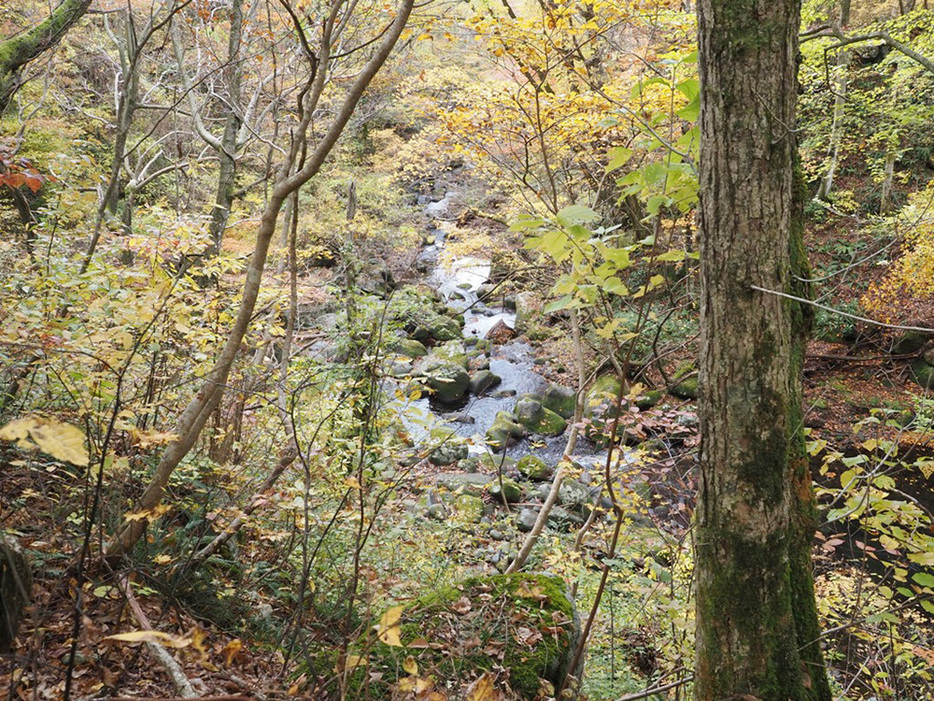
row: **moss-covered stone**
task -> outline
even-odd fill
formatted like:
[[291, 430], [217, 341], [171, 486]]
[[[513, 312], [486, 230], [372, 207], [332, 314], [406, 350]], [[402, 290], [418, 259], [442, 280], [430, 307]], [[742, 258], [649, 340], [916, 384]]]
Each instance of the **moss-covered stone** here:
[[664, 392], [657, 390], [645, 390], [635, 401], [635, 405], [642, 411], [644, 411], [652, 408], [658, 404], [664, 396]]
[[515, 416], [505, 411], [500, 411], [497, 414], [490, 428], [486, 434], [486, 442], [494, 450], [499, 451], [523, 438], [526, 434], [526, 429], [517, 421]]
[[562, 417], [549, 409], [545, 408], [540, 400], [530, 394], [522, 397], [517, 401], [514, 412], [517, 420], [528, 432], [548, 436], [558, 436], [566, 430], [567, 423]]
[[911, 376], [913, 380], [923, 388], [928, 389], [934, 389], [934, 366], [928, 364], [922, 359], [918, 359], [911, 364]]
[[478, 371], [470, 380], [470, 392], [477, 395], [482, 394], [495, 387], [501, 384], [502, 380], [499, 376], [487, 369]]
[[409, 358], [420, 358], [428, 355], [428, 350], [425, 345], [418, 341], [413, 339], [403, 338], [394, 338], [388, 344], [388, 349], [394, 353]]
[[570, 419], [574, 414], [576, 406], [576, 392], [571, 388], [556, 384], [551, 384], [544, 393], [542, 405], [565, 419]]
[[447, 429], [440, 429], [432, 432], [430, 439], [431, 443], [437, 446], [428, 457], [428, 461], [432, 464], [438, 466], [450, 465], [469, 456], [469, 448], [466, 439]]
[[677, 398], [695, 400], [698, 398], [698, 378], [695, 374], [673, 384], [669, 389], [670, 393]]
[[544, 481], [550, 479], [554, 471], [553, 467], [549, 466], [544, 460], [537, 456], [533, 455], [525, 455], [518, 460], [517, 464], [517, 468], [520, 473], [529, 479], [537, 481]]
[[[500, 691], [510, 690], [519, 699], [536, 699], [543, 679], [554, 685], [559, 684], [568, 670], [580, 632], [579, 618], [562, 579], [551, 575], [518, 573], [468, 579], [459, 584], [426, 594], [402, 611], [399, 627], [401, 646], [393, 646], [377, 643], [368, 657], [368, 669], [360, 671], [359, 677], [374, 679], [384, 688], [371, 690], [375, 697], [390, 698], [399, 680], [406, 677], [402, 662], [409, 656], [414, 657], [420, 678], [433, 678], [438, 687], [452, 689], [456, 698], [482, 673], [504, 670], [495, 681]], [[409, 646], [419, 641], [428, 641], [429, 645]]]
[[521, 486], [513, 480], [508, 478], [494, 479], [489, 484], [487, 488], [489, 493], [496, 501], [501, 502], [504, 498], [507, 503], [518, 503], [522, 500], [524, 495]]
[[890, 351], [891, 354], [896, 355], [910, 354], [919, 351], [931, 338], [931, 336], [923, 332], [908, 330], [899, 335], [893, 342]]
[[458, 340], [450, 340], [435, 348], [432, 354], [435, 358], [459, 365], [466, 370], [469, 366], [468, 356], [464, 344]]
[[479, 497], [464, 493], [454, 496], [453, 503], [454, 519], [463, 523], [478, 523], [483, 516], [484, 508], [484, 503]]
[[424, 378], [424, 384], [433, 391], [435, 399], [440, 403], [450, 405], [457, 404], [466, 396], [469, 386], [469, 376], [465, 368], [461, 365], [436, 358], [430, 358], [418, 367], [418, 371]]

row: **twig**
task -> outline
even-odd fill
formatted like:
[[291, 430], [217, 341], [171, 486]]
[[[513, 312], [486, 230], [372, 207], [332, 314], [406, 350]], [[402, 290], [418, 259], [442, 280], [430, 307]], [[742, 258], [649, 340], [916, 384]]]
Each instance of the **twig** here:
[[[162, 645], [154, 641], [146, 641], [145, 645], [154, 658], [164, 667], [181, 698], [199, 698], [181, 667]], [[128, 581], [124, 576], [119, 582], [119, 588], [128, 602], [132, 613], [138, 624], [145, 630], [153, 630], [152, 626], [133, 594]], [[223, 699], [244, 699], [244, 697], [232, 697], [228, 696]], [[217, 701], [221, 697], [212, 697]]]
[[822, 309], [831, 313], [875, 326], [897, 330], [914, 331], [930, 334], [934, 334], [934, 328], [914, 326], [889, 324], [851, 314], [817, 302], [801, 297], [765, 288], [755, 285], [749, 285], [750, 289], [792, 300]]
[[648, 697], [680, 686], [693, 681], [693, 675], [688, 676], [668, 684], [652, 688], [639, 692], [621, 697], [615, 701], [634, 701]]

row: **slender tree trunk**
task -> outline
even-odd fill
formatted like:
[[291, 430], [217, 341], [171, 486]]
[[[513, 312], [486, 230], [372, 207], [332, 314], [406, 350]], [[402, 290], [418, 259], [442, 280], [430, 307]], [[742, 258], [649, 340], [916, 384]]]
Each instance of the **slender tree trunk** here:
[[217, 190], [209, 228], [212, 245], [212, 253], [216, 254], [220, 252], [224, 232], [226, 228], [234, 198], [238, 145], [237, 141], [242, 122], [241, 107], [241, 89], [243, 69], [240, 54], [243, 30], [243, 21], [242, 0], [233, 0], [230, 11], [230, 28], [227, 64], [225, 71], [227, 75], [228, 99], [225, 127], [218, 154], [220, 162]]
[[91, 0], [63, 0], [52, 12], [48, 18], [31, 29], [13, 38], [0, 42], [0, 115], [4, 112], [14, 94], [21, 84], [21, 69], [28, 63], [57, 44], [68, 30], [83, 17], [91, 4]]
[[697, 523], [697, 625], [696, 698], [700, 701], [722, 701], [747, 695], [763, 701], [829, 700], [821, 667], [807, 668], [801, 649], [814, 650], [817, 640], [799, 640], [805, 619], [816, 621], [809, 563], [810, 525], [802, 522], [796, 485], [810, 487], [805, 473], [795, 481], [801, 436], [800, 379], [801, 332], [791, 303], [753, 290], [751, 286], [780, 291], [795, 289], [791, 256], [794, 210], [796, 63], [800, 8], [798, 0], [702, 0], [699, 4], [700, 73], [702, 82], [700, 188], [701, 309], [700, 394], [701, 447]]
[[837, 72], [835, 80], [835, 96], [831, 130], [830, 159], [821, 181], [816, 197], [821, 200], [828, 200], [831, 194], [836, 171], [839, 161], [842, 140], [843, 124], [842, 124], [846, 102], [846, 94], [848, 86], [848, 67], [851, 54], [846, 50], [840, 50], [837, 55]]
[[329, 127], [304, 165], [298, 172], [291, 174], [292, 166], [308, 136], [308, 130], [317, 100], [323, 91], [327, 73], [328, 51], [331, 43], [329, 31], [336, 22], [338, 5], [332, 5], [331, 17], [325, 25], [320, 58], [313, 82], [305, 96], [301, 121], [295, 128], [293, 142], [261, 217], [255, 246], [246, 274], [240, 306], [227, 339], [212, 370], [207, 374], [200, 389], [182, 412], [175, 432], [178, 438], [167, 446], [160, 459], [149, 484], [139, 500], [138, 511], [149, 515], [143, 519], [129, 521], [107, 546], [105, 552], [106, 558], [118, 558], [128, 553], [139, 540], [162, 499], [171, 474], [197, 441], [205, 424], [222, 399], [224, 387], [251, 320], [258, 296], [270, 244], [275, 233], [278, 215], [286, 198], [316, 175], [333, 148], [370, 82], [385, 62], [406, 25], [415, 0], [402, 0], [395, 18], [383, 35], [374, 54], [355, 78]]

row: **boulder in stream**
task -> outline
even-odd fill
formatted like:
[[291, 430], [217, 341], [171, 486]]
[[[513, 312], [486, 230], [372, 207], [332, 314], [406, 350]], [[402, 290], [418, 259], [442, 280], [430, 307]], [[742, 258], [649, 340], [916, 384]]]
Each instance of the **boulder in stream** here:
[[542, 405], [565, 419], [571, 419], [574, 415], [576, 404], [576, 392], [571, 388], [556, 384], [550, 384], [544, 394], [542, 401]]
[[480, 395], [497, 386], [502, 382], [502, 378], [487, 369], [481, 370], [474, 374], [470, 381], [469, 387], [471, 394]]
[[554, 472], [554, 468], [547, 463], [541, 458], [537, 456], [529, 454], [520, 458], [517, 463], [517, 468], [519, 472], [527, 478], [534, 481], [545, 481], [550, 479]]
[[489, 493], [497, 503], [502, 504], [503, 499], [510, 504], [518, 503], [522, 500], [524, 496], [522, 488], [518, 483], [511, 479], [503, 477], [502, 479], [495, 478], [488, 484], [487, 489]]
[[486, 441], [489, 446], [495, 450], [499, 451], [525, 437], [526, 433], [526, 429], [516, 420], [516, 417], [508, 412], [500, 411], [496, 415], [490, 428], [486, 434]]
[[417, 369], [424, 379], [425, 385], [433, 391], [433, 396], [439, 403], [449, 405], [460, 403], [466, 395], [469, 387], [470, 378], [465, 368], [458, 364], [435, 358], [430, 358]]
[[514, 412], [518, 422], [531, 433], [548, 436], [557, 436], [562, 434], [567, 426], [567, 422], [559, 415], [543, 406], [542, 402], [533, 395], [527, 395], [522, 397], [517, 401]]

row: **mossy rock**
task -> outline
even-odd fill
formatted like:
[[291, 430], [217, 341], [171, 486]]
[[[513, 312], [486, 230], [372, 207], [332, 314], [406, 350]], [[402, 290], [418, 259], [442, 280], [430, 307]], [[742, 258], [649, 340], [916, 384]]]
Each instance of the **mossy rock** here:
[[669, 389], [670, 394], [680, 399], [695, 400], [698, 398], [698, 377], [696, 376], [690, 376], [673, 384]]
[[428, 461], [432, 464], [438, 466], [450, 465], [468, 457], [469, 449], [466, 439], [447, 429], [439, 429], [432, 432], [430, 437], [431, 443], [437, 446], [428, 457]]
[[360, 685], [367, 676], [372, 680], [370, 690], [374, 698], [393, 698], [399, 682], [407, 677], [402, 664], [410, 655], [417, 665], [419, 679], [433, 679], [436, 687], [455, 690], [452, 698], [460, 698], [470, 684], [486, 672], [495, 674], [495, 687], [510, 697], [527, 700], [538, 699], [542, 680], [558, 685], [568, 671], [580, 633], [580, 620], [563, 580], [552, 575], [518, 573], [472, 578], [450, 587], [426, 594], [402, 610], [398, 629], [401, 646], [392, 646], [377, 642], [368, 658], [367, 668], [354, 671], [350, 685]]
[[531, 395], [522, 396], [517, 402], [514, 411], [517, 420], [528, 432], [541, 435], [554, 436], [562, 434], [567, 427], [567, 423], [563, 418], [553, 411], [544, 407], [541, 400]]
[[468, 392], [470, 378], [465, 368], [458, 364], [435, 358], [430, 358], [418, 367], [418, 371], [424, 378], [424, 384], [433, 391], [435, 399], [442, 404], [451, 405], [457, 404], [462, 401]]
[[470, 380], [470, 392], [476, 395], [480, 395], [501, 384], [502, 378], [489, 370], [485, 369], [477, 372]]
[[573, 417], [576, 406], [576, 392], [571, 388], [556, 384], [551, 384], [544, 393], [542, 405], [565, 419], [569, 419]]
[[450, 340], [435, 348], [432, 353], [432, 357], [463, 367], [466, 371], [469, 366], [468, 358], [466, 349], [463, 343], [458, 340]]
[[494, 450], [499, 451], [523, 438], [526, 434], [526, 429], [517, 421], [515, 416], [505, 411], [500, 411], [497, 414], [490, 428], [486, 434], [486, 443]]
[[519, 472], [530, 480], [539, 481], [544, 481], [550, 479], [554, 472], [554, 468], [539, 457], [534, 455], [525, 455], [518, 460], [517, 464], [517, 468]]
[[494, 478], [487, 487], [489, 493], [497, 502], [501, 503], [504, 497], [506, 502], [511, 504], [518, 503], [523, 499], [524, 495], [521, 486], [513, 480], [505, 477], [501, 480]]
[[452, 503], [454, 514], [454, 520], [463, 523], [478, 523], [482, 518], [484, 511], [484, 504], [481, 498], [465, 493], [455, 496]]
[[659, 390], [644, 390], [641, 395], [636, 398], [635, 403], [636, 407], [642, 411], [650, 409], [656, 406], [664, 396], [664, 392]]
[[908, 330], [899, 335], [893, 342], [890, 348], [890, 354], [897, 355], [911, 354], [920, 350], [932, 337], [928, 334], [920, 331]]
[[388, 349], [394, 353], [412, 359], [424, 357], [428, 354], [428, 350], [425, 345], [418, 341], [413, 339], [403, 338], [394, 338], [388, 344]]

